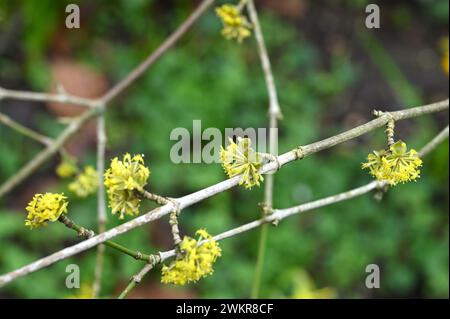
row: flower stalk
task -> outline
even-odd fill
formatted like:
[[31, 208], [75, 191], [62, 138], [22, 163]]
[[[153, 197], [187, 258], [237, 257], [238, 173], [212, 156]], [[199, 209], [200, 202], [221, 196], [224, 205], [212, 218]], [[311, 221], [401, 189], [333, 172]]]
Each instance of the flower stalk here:
[[[130, 256], [137, 260], [140, 260], [150, 262], [152, 259], [151, 255], [144, 254], [138, 251], [134, 251], [115, 242], [108, 240], [104, 242], [105, 245], [110, 247], [121, 252]], [[91, 238], [95, 236], [95, 232], [78, 225], [75, 222], [64, 215], [61, 215], [58, 220], [62, 223], [68, 228], [76, 231], [78, 236], [86, 239]]]
[[144, 189], [142, 193], [141, 191], [141, 195], [145, 198], [158, 204], [159, 205], [164, 205], [170, 202], [170, 201], [168, 198], [155, 194], [149, 192], [145, 190]]
[[178, 220], [178, 218], [180, 211], [174, 210], [169, 216], [169, 223], [171, 227], [171, 231], [173, 238], [174, 244], [177, 248], [181, 241], [182, 241], [180, 235]]
[[388, 147], [390, 147], [395, 143], [394, 138], [395, 122], [392, 118], [388, 121], [386, 129], [387, 141]]

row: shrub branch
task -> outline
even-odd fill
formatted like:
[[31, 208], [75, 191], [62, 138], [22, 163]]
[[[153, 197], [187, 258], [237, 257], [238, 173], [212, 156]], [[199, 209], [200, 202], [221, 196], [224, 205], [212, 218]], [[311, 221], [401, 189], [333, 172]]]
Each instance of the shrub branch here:
[[[269, 119], [269, 152], [272, 157], [277, 152], [277, 137], [278, 119], [282, 118], [281, 112], [279, 104], [277, 91], [271, 66], [256, 8], [253, 0], [249, 0], [246, 4], [253, 27], [259, 56], [263, 72], [269, 99], [268, 115]], [[255, 272], [251, 289], [251, 298], [257, 298], [259, 293], [264, 263], [268, 229], [267, 225], [263, 225], [261, 229], [259, 241]], [[274, 174], [268, 174], [264, 186], [264, 205], [263, 215], [271, 211], [273, 203]]]

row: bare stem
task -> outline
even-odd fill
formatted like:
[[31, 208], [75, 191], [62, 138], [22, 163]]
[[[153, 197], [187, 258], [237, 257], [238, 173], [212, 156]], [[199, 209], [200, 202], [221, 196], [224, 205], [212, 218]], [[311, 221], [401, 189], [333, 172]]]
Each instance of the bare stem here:
[[449, 127], [448, 125], [439, 133], [429, 142], [418, 152], [419, 157], [423, 157], [430, 153], [433, 150], [441, 143], [449, 138]]
[[253, 0], [249, 0], [247, 3], [247, 8], [249, 13], [250, 19], [253, 25], [254, 32], [258, 50], [260, 60], [266, 84], [267, 90], [269, 97], [269, 114], [272, 114], [279, 118], [282, 116], [280, 108], [273, 74], [272, 72], [270, 60], [267, 51], [261, 27], [256, 9]]
[[[282, 118], [273, 74], [270, 61], [267, 51], [257, 12], [253, 0], [246, 1], [247, 7], [253, 27], [260, 60], [266, 84], [269, 100], [268, 117], [269, 115], [269, 153], [274, 157], [277, 151], [277, 135], [278, 119]], [[267, 225], [263, 225], [261, 229], [255, 273], [251, 290], [251, 298], [258, 298], [263, 270], [265, 253], [267, 242], [268, 230]], [[265, 208], [271, 211], [273, 200], [274, 174], [268, 174], [265, 181], [264, 202]]]
[[43, 135], [30, 129], [15, 121], [8, 116], [0, 112], [0, 122], [21, 134], [30, 138], [42, 144], [47, 146], [54, 142], [51, 138]]
[[161, 262], [161, 257], [158, 253], [157, 255], [151, 255], [152, 259], [152, 261], [148, 263], [135, 275], [131, 278], [128, 284], [124, 290], [121, 293], [118, 298], [119, 299], [124, 299], [132, 289], [141, 282], [143, 278], [149, 271], [153, 269], [155, 265]]
[[[97, 158], [98, 186], [97, 209], [98, 231], [99, 234], [103, 233], [106, 229], [107, 216], [106, 211], [106, 205], [105, 192], [103, 180], [103, 173], [105, 170], [105, 158], [106, 140], [105, 117], [102, 113], [97, 120]], [[97, 249], [95, 271], [95, 276], [93, 286], [93, 294], [94, 298], [98, 297], [101, 290], [102, 274], [104, 259], [104, 255], [105, 249], [104, 245], [98, 245]]]
[[[147, 255], [140, 252], [129, 249], [123, 246], [112, 241], [107, 240], [103, 243], [106, 245], [121, 252], [130, 256], [137, 260], [147, 261], [148, 262], [152, 260], [151, 255]], [[96, 235], [94, 231], [90, 230], [78, 225], [66, 216], [65, 215], [61, 215], [58, 220], [62, 223], [68, 228], [76, 231], [78, 236], [84, 238], [91, 238]]]
[[70, 95], [66, 93], [53, 94], [22, 91], [11, 90], [0, 87], [0, 100], [5, 99], [12, 99], [29, 101], [40, 102], [46, 102], [65, 103], [82, 106], [91, 107], [95, 107], [96, 101], [94, 100]]

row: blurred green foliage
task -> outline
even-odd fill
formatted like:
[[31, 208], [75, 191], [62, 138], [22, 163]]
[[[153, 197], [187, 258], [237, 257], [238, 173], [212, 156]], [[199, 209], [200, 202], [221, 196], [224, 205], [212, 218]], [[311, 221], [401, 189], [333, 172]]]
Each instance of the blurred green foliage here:
[[[281, 222], [277, 228], [270, 229], [261, 297], [292, 296], [293, 272], [303, 268], [313, 277], [317, 287], [333, 286], [341, 297], [448, 297], [448, 142], [426, 158], [421, 181], [392, 188], [379, 203], [370, 195], [327, 207]], [[225, 179], [219, 164], [173, 164], [169, 159], [171, 130], [176, 127], [191, 129], [193, 120], [202, 119], [202, 127], [262, 127], [266, 125], [267, 94], [253, 39], [239, 45], [220, 38], [220, 24], [211, 9], [182, 40], [109, 108], [107, 114], [108, 158], [127, 152], [144, 154], [152, 171], [149, 187], [154, 192], [175, 197], [189, 193]], [[302, 31], [273, 12], [263, 11], [261, 15], [263, 30], [271, 57], [284, 118], [280, 125], [279, 152], [332, 135], [344, 129], [343, 122], [332, 117], [339, 113], [337, 102], [350, 89], [364, 79], [364, 66], [353, 63], [346, 51], [335, 50], [327, 54]], [[65, 31], [74, 51], [73, 58], [83, 61], [115, 81], [121, 78], [163, 40], [193, 8], [191, 1], [172, 1], [167, 5], [157, 1], [69, 1], [85, 4], [81, 31]], [[285, 167], [276, 174], [274, 206], [282, 208], [336, 193], [367, 183], [371, 178], [359, 168], [367, 153], [383, 146], [385, 139], [380, 130], [355, 143], [347, 143]], [[63, 24], [65, 1], [21, 1], [20, 6], [2, 3], [6, 17], [18, 14], [22, 17], [25, 30], [22, 44], [23, 68], [13, 66], [20, 62], [0, 57], [0, 80], [22, 78], [34, 89], [43, 91], [48, 83], [48, 46], [51, 36]], [[14, 209], [14, 198], [1, 201], [0, 220], [0, 273], [7, 272], [57, 250], [77, 242], [76, 236], [61, 225], [52, 224], [45, 229], [30, 231], [23, 226], [24, 210]], [[217, 262], [214, 275], [183, 289], [194, 290], [202, 297], [248, 297], [256, 259], [258, 230], [222, 242], [223, 257]], [[182, 230], [189, 235], [202, 226], [214, 235], [259, 217], [258, 203], [263, 199], [262, 189], [247, 190], [236, 188], [184, 210], [181, 219]], [[65, 267], [72, 262], [80, 265], [83, 283], [92, 281], [95, 259], [94, 249], [18, 280], [0, 291], [0, 296], [60, 298], [73, 293], [64, 287]], [[0, 177], [2, 181], [16, 172], [40, 147], [4, 127], [0, 127]], [[140, 263], [108, 249], [105, 264], [103, 296], [114, 296], [132, 274], [140, 268]], [[153, 252], [171, 247], [152, 243], [154, 229], [146, 226], [119, 237], [118, 242], [146, 252]], [[71, 197], [70, 216], [80, 224], [96, 228], [96, 201], [93, 197], [82, 200]], [[440, 129], [433, 120], [424, 119], [404, 136], [410, 147], [419, 148]], [[31, 125], [44, 133], [54, 136], [63, 128], [45, 111], [35, 111]], [[378, 263], [382, 270], [380, 290], [370, 291], [365, 288], [365, 266], [371, 263]], [[447, 1], [418, 1], [433, 17], [443, 14], [442, 6]], [[419, 88], [407, 86], [399, 95], [417, 101], [422, 93]], [[31, 178], [38, 183], [41, 176], [54, 174], [55, 162], [51, 162]], [[354, 10], [368, 1], [340, 1]], [[159, 268], [143, 282], [159, 282]], [[393, 72], [404, 83], [401, 71], [390, 69], [389, 60], [384, 73]], [[108, 229], [120, 224], [113, 215], [109, 217]], [[95, 163], [95, 150], [81, 162]], [[67, 192], [67, 186], [62, 181], [55, 189]], [[361, 113], [369, 120], [370, 107]], [[147, 211], [154, 206], [145, 203], [142, 210]], [[386, 60], [382, 51], [380, 64]], [[155, 227], [168, 227], [160, 223]]]

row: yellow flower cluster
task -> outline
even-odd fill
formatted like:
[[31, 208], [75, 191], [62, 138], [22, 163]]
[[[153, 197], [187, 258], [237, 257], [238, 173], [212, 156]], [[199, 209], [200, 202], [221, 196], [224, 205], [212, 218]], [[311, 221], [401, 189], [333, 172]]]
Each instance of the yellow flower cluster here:
[[98, 178], [98, 174], [95, 168], [91, 166], [86, 166], [83, 172], [78, 175], [77, 176], [74, 181], [69, 184], [69, 190], [70, 190], [80, 197], [85, 197], [93, 193], [97, 190], [99, 183]]
[[242, 174], [240, 185], [244, 184], [245, 188], [251, 189], [254, 185], [259, 186], [261, 181], [263, 181], [263, 177], [259, 172], [262, 162], [261, 155], [254, 151], [251, 147], [251, 142], [249, 138], [245, 138], [237, 137], [237, 144], [229, 137], [229, 144], [225, 149], [221, 146], [220, 157], [223, 167], [226, 173], [230, 178], [234, 176]]
[[419, 167], [422, 166], [422, 162], [417, 153], [413, 148], [408, 151], [406, 144], [402, 141], [398, 141], [390, 147], [388, 151], [385, 150], [375, 151], [367, 156], [367, 162], [362, 164], [363, 169], [369, 169], [370, 174], [379, 180], [387, 181], [390, 185], [394, 186], [399, 183], [403, 183], [415, 180], [420, 177], [420, 172]]
[[237, 7], [233, 5], [226, 4], [216, 8], [216, 12], [217, 16], [222, 20], [223, 28], [221, 32], [224, 37], [228, 40], [236, 38], [238, 42], [240, 42], [251, 35], [251, 30], [250, 32], [251, 25], [248, 21], [246, 17], [242, 15]]
[[[213, 265], [218, 257], [221, 256], [221, 250], [217, 242], [213, 240], [211, 235], [207, 233], [205, 229], [200, 229], [195, 234], [199, 236], [198, 240], [185, 236], [179, 246], [181, 253], [174, 262], [167, 266], [164, 265], [162, 269], [162, 283], [171, 283], [179, 285], [184, 285], [190, 282], [195, 282], [213, 272]], [[199, 246], [198, 243], [203, 240], [208, 240]]]
[[139, 213], [140, 200], [139, 193], [143, 192], [143, 187], [147, 184], [147, 180], [150, 174], [150, 170], [144, 165], [143, 155], [135, 155], [132, 157], [128, 153], [124, 155], [122, 162], [117, 157], [112, 160], [110, 167], [106, 172], [104, 176], [104, 185], [106, 186], [109, 199], [109, 205], [112, 210], [112, 214], [119, 212], [119, 219], [123, 219], [125, 214], [132, 215], [138, 215]]
[[29, 212], [25, 221], [25, 225], [30, 227], [31, 229], [40, 227], [41, 226], [46, 226], [48, 221], [52, 222], [56, 221], [63, 214], [67, 214], [67, 209], [68, 203], [64, 194], [47, 193], [43, 194], [36, 194], [25, 209]]
[[78, 169], [74, 161], [66, 160], [64, 160], [57, 166], [56, 171], [57, 175], [62, 178], [68, 178], [74, 175], [78, 172]]

